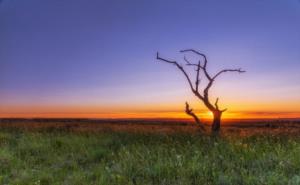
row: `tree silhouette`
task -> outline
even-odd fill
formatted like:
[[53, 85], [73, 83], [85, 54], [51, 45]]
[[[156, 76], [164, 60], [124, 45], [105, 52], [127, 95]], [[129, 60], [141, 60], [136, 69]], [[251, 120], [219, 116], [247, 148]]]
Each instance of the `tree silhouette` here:
[[[246, 71], [240, 69], [224, 69], [218, 72], [214, 75], [210, 75], [207, 70], [207, 63], [208, 63], [206, 55], [197, 51], [193, 49], [186, 49], [179, 52], [184, 53], [193, 53], [200, 57], [200, 60], [196, 63], [190, 62], [184, 55], [184, 60], [187, 66], [191, 66], [196, 68], [196, 78], [193, 84], [192, 81], [188, 73], [184, 70], [183, 66], [175, 61], [170, 60], [160, 57], [158, 51], [157, 54], [156, 59], [167, 63], [175, 65], [183, 74], [188, 82], [189, 85], [194, 95], [203, 102], [206, 107], [212, 112], [213, 116], [213, 120], [211, 128], [212, 132], [218, 132], [220, 129], [222, 113], [228, 109], [220, 109], [218, 103], [220, 98], [216, 98], [214, 105], [209, 98], [209, 91], [217, 77], [224, 73], [229, 72], [235, 72], [242, 73]], [[200, 127], [203, 131], [205, 129], [204, 125], [200, 121], [199, 119], [190, 107], [186, 101], [186, 113], [194, 118], [195, 121]], [[199, 86], [200, 84], [200, 74], [203, 73], [205, 78], [207, 79], [207, 83], [202, 92], [201, 91]]]

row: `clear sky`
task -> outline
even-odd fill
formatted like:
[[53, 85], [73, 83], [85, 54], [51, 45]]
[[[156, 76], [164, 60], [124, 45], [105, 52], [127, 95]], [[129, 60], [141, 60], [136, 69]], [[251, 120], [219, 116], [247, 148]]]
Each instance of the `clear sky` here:
[[280, 117], [295, 117], [300, 115], [300, 2], [296, 0], [253, 0], [249, 1], [231, 0], [226, 1], [208, 0], [84, 0], [25, 0], [0, 0], [0, 117], [146, 117], [183, 116], [184, 103], [186, 99], [200, 114], [208, 115], [207, 111], [200, 101], [194, 98], [183, 76], [175, 67], [155, 60], [155, 54], [158, 50], [164, 57], [182, 62], [182, 56], [178, 51], [182, 49], [193, 48], [205, 53], [209, 59], [208, 69], [213, 73], [225, 67], [233, 68], [238, 67], [245, 69], [248, 73], [238, 74], [225, 74], [216, 81], [211, 98], [220, 97], [220, 106], [228, 109], [227, 116], [251, 115], [253, 117], [267, 116]]

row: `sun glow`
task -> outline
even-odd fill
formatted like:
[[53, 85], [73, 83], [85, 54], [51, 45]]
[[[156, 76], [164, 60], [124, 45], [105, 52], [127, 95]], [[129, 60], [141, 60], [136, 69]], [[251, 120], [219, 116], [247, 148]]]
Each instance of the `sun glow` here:
[[[83, 106], [77, 105], [61, 106], [63, 105], [43, 106], [34, 105], [30, 106], [16, 106], [0, 105], [0, 118], [87, 118], [120, 119], [139, 118], [154, 119], [158, 118], [167, 119], [193, 119], [185, 113], [184, 109], [180, 103], [176, 104], [166, 104], [144, 105], [133, 105], [129, 107], [123, 106], [112, 106], [104, 105], [100, 106], [92, 105], [87, 105]], [[294, 111], [278, 111], [274, 110], [264, 111], [260, 111], [256, 108], [252, 108], [248, 110], [237, 111], [233, 105], [232, 108], [222, 114], [222, 119], [254, 119], [256, 118], [261, 119], [268, 118], [266, 119], [289, 118], [300, 118], [300, 112]], [[212, 112], [203, 107], [197, 107], [194, 103], [194, 113], [201, 119], [211, 120], [213, 116]]]
[[[119, 119], [136, 118], [157, 119], [155, 118], [162, 119], [193, 119], [183, 111], [137, 111], [118, 111], [112, 112], [90, 111], [92, 112], [84, 111], [83, 112], [77, 111], [74, 112], [70, 111], [62, 111], [59, 113], [43, 111], [44, 112], [38, 111], [32, 112], [24, 112], [0, 113], [0, 118], [88, 118]], [[223, 120], [232, 119], [266, 119], [289, 118], [300, 118], [300, 112], [245, 112], [247, 111], [241, 112], [232, 112], [228, 111], [223, 113], [222, 118]], [[202, 112], [196, 112], [197, 116], [201, 119], [208, 120], [212, 120], [213, 116], [212, 112], [208, 111]]]
[[207, 113], [207, 117], [213, 117], [213, 113], [210, 111], [208, 112]]

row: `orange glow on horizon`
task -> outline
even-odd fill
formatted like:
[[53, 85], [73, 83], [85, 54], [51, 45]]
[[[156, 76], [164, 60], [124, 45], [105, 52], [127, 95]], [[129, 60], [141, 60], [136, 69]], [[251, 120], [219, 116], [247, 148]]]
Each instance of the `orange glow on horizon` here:
[[[134, 119], [143, 118], [147, 119], [151, 118], [172, 119], [191, 119], [191, 117], [187, 115], [183, 112], [115, 112], [113, 113], [14, 113], [10, 114], [8, 113], [0, 114], [0, 118], [86, 118], [121, 119]], [[230, 119], [267, 119], [290, 118], [300, 118], [300, 113], [296, 112], [262, 112], [258, 113], [250, 112], [224, 112], [222, 118], [223, 120]], [[202, 113], [198, 113], [199, 118], [209, 120], [213, 118], [212, 112], [204, 112]]]
[[[149, 118], [191, 119], [191, 117], [187, 115], [182, 107], [182, 104], [175, 104], [164, 104], [146, 105], [142, 106], [138, 105], [126, 106], [112, 106], [104, 105], [100, 106], [92, 105], [81, 106], [77, 105], [64, 105], [42, 106], [10, 106], [0, 105], [0, 118], [96, 118], [111, 119]], [[254, 108], [242, 106], [245, 108], [240, 110], [234, 107], [242, 107], [236, 104], [232, 104], [232, 108], [230, 110], [223, 113], [222, 119], [267, 119], [290, 118], [300, 118], [300, 111], [296, 108], [291, 111], [287, 109], [281, 109], [285, 111], [280, 111], [276, 109], [270, 109], [266, 107]], [[200, 119], [212, 119], [213, 117], [212, 113], [206, 109], [201, 107], [193, 111], [198, 115]], [[195, 107], [197, 106], [193, 105], [191, 106]]]

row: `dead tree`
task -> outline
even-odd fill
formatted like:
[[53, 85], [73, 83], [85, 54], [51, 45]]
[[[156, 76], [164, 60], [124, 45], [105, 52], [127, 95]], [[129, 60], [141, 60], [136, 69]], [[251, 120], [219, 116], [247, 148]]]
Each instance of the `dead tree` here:
[[[224, 69], [220, 71], [213, 75], [209, 74], [207, 70], [207, 58], [204, 54], [197, 51], [193, 49], [180, 50], [181, 53], [187, 53], [189, 52], [195, 54], [201, 58], [197, 63], [190, 62], [184, 55], [184, 60], [187, 66], [191, 66], [196, 68], [196, 77], [193, 83], [188, 73], [184, 70], [183, 66], [176, 61], [169, 60], [164, 58], [160, 57], [158, 51], [157, 54], [156, 59], [167, 63], [175, 65], [183, 74], [188, 82], [191, 90], [195, 96], [201, 100], [208, 109], [212, 112], [213, 116], [213, 120], [211, 128], [212, 132], [218, 132], [220, 129], [222, 113], [228, 109], [220, 109], [218, 105], [219, 98], [216, 98], [214, 105], [209, 98], [209, 91], [217, 77], [224, 73], [229, 72], [235, 72], [242, 73], [246, 71], [240, 69]], [[194, 118], [195, 122], [200, 126], [200, 128], [204, 129], [204, 125], [200, 121], [198, 117], [194, 114], [192, 109], [190, 109], [189, 105], [186, 101], [186, 113]], [[201, 91], [200, 88], [200, 74], [203, 73], [203, 76], [207, 79], [207, 83]]]

